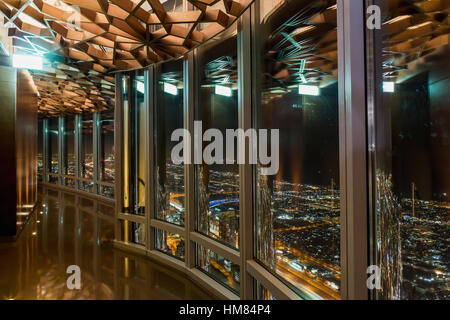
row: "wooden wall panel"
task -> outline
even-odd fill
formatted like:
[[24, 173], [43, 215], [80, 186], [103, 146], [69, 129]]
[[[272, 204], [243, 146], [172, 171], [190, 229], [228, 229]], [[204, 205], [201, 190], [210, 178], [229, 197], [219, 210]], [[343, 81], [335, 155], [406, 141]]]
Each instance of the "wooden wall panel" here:
[[37, 94], [31, 75], [26, 71], [22, 70], [18, 71], [14, 68], [7, 66], [0, 66], [0, 109], [2, 113], [0, 120], [0, 175], [1, 179], [0, 188], [0, 236], [14, 236], [17, 232], [17, 221], [23, 220], [22, 216], [18, 219], [17, 212], [30, 212], [37, 200], [37, 109], [38, 105]]
[[16, 168], [15, 145], [15, 114], [16, 92], [16, 69], [5, 66], [0, 66], [0, 108], [1, 112], [0, 123], [0, 175], [1, 179], [0, 188], [0, 236], [11, 236], [16, 234]]
[[38, 98], [32, 77], [27, 70], [17, 70], [17, 87], [16, 110], [16, 140], [17, 192], [17, 204], [18, 208], [23, 207], [27, 208], [35, 203], [37, 199], [37, 114]]

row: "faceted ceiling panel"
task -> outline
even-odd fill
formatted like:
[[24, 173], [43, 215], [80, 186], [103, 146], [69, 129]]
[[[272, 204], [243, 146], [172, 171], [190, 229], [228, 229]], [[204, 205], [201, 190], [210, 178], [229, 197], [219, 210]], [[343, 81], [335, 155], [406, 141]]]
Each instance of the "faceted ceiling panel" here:
[[94, 111], [110, 107], [113, 103], [114, 82], [112, 77], [106, 75], [112, 71], [138, 69], [159, 62], [177, 58], [226, 29], [243, 13], [254, 0], [178, 0], [5, 0], [0, 0], [0, 12], [9, 31], [9, 36], [13, 38], [13, 45], [16, 53], [25, 53], [45, 56], [46, 60], [43, 72], [32, 71], [41, 97], [40, 111], [52, 113], [89, 110]]
[[90, 65], [78, 65], [78, 68], [66, 64], [44, 61], [44, 70], [40, 71], [34, 70], [30, 70], [39, 94], [39, 104], [38, 109], [40, 114], [44, 116], [56, 116], [65, 114], [87, 112], [96, 112], [106, 110], [114, 107], [115, 99], [115, 80], [113, 76], [96, 72], [89, 69]]
[[[104, 110], [114, 105], [114, 84], [113, 71], [142, 68], [154, 63], [177, 58], [229, 27], [248, 7], [254, 0], [153, 0], [0, 0], [0, 13], [3, 17], [17, 53], [31, 53], [45, 56], [44, 70], [32, 72], [41, 97], [39, 111], [52, 115], [60, 113]], [[305, 3], [305, 8], [294, 17], [291, 21], [270, 36], [271, 56], [266, 58], [275, 63], [270, 77], [280, 82], [280, 92], [287, 86], [307, 82], [331, 82], [337, 78], [336, 17], [336, 2], [329, 0], [297, 0]], [[384, 78], [395, 80], [406, 71], [412, 62], [420, 60], [448, 42], [450, 33], [449, 0], [392, 0], [389, 4], [385, 21], [389, 35], [383, 39]], [[220, 67], [224, 61], [216, 61]], [[288, 0], [282, 5], [290, 5]]]

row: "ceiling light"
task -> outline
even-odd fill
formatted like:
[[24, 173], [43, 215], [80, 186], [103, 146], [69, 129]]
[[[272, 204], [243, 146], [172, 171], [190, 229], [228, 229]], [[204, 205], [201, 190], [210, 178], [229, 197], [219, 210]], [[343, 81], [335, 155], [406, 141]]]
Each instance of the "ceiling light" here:
[[216, 85], [215, 88], [215, 93], [218, 95], [226, 96], [227, 97], [231, 97], [232, 95], [232, 90], [231, 88], [219, 85]]
[[13, 54], [13, 67], [18, 68], [25, 69], [29, 69], [42, 70], [43, 66], [43, 62], [42, 57], [38, 56], [28, 55]]
[[319, 96], [320, 94], [320, 89], [318, 86], [306, 85], [299, 85], [299, 94], [302, 95]]
[[383, 82], [383, 92], [390, 93], [396, 92], [395, 91], [395, 83], [393, 82]]
[[177, 95], [178, 93], [178, 89], [175, 85], [168, 83], [164, 83], [164, 92], [172, 95]]
[[143, 94], [145, 94], [145, 88], [144, 83], [145, 82], [137, 81], [137, 88], [136, 86], [137, 91]]

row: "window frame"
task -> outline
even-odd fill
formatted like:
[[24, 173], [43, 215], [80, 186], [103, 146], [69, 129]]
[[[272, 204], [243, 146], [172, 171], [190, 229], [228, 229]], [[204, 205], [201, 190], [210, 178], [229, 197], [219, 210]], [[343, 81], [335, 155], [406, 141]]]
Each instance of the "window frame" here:
[[[154, 147], [153, 134], [154, 126], [152, 116], [155, 106], [154, 96], [155, 92], [157, 66], [153, 65], [145, 69], [146, 106], [147, 114], [147, 172], [149, 184], [147, 190], [146, 216], [138, 217], [121, 213], [121, 196], [116, 197], [116, 221], [129, 220], [145, 224], [145, 229], [148, 233], [146, 246], [142, 246], [116, 241], [118, 247], [135, 251], [167, 264], [184, 273], [215, 293], [219, 297], [227, 299], [255, 299], [254, 283], [257, 281], [267, 288], [277, 300], [302, 298], [276, 276], [265, 268], [255, 259], [254, 244], [254, 194], [253, 185], [254, 169], [252, 165], [240, 165], [240, 247], [239, 252], [196, 231], [194, 165], [185, 165], [185, 226], [180, 226], [156, 219], [154, 204]], [[337, 0], [338, 47], [339, 63], [339, 135], [341, 210], [341, 299], [368, 299], [368, 290], [366, 286], [368, 258], [368, 189], [366, 181], [367, 177], [367, 123], [359, 119], [366, 117], [365, 48], [364, 3], [347, 0]], [[239, 119], [239, 128], [248, 129], [254, 124], [252, 117], [254, 104], [259, 95], [256, 80], [258, 73], [255, 69], [256, 54], [252, 47], [257, 40], [258, 28], [256, 23], [258, 16], [260, 0], [256, 0], [253, 5], [237, 20], [238, 28]], [[196, 268], [196, 244], [201, 245], [240, 265], [240, 296], [238, 296]], [[196, 67], [197, 48], [184, 55], [184, 128], [193, 134], [194, 110], [199, 98], [196, 90], [197, 78]], [[183, 235], [185, 242], [185, 261], [183, 262], [154, 249], [154, 228]], [[122, 80], [119, 72], [116, 76], [116, 193], [120, 195], [120, 170], [121, 157], [119, 153], [122, 133], [120, 114]], [[121, 239], [120, 225], [116, 224], [116, 239]], [[193, 155], [193, 145], [189, 153]]]

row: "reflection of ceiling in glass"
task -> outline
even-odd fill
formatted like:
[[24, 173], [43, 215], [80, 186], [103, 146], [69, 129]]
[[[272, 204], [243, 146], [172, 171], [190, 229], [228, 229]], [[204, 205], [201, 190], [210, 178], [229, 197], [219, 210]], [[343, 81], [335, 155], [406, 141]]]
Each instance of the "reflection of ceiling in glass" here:
[[183, 72], [181, 71], [171, 71], [173, 72], [168, 72], [161, 74], [160, 79], [160, 83], [163, 84], [170, 84], [176, 87], [175, 91], [176, 90], [183, 90], [183, 83], [184, 85], [183, 78]]
[[205, 81], [202, 86], [207, 86], [221, 84], [228, 84], [237, 85], [237, 78], [238, 80], [237, 71], [237, 59], [230, 56], [222, 56], [206, 64], [205, 69]]
[[[298, 86], [304, 84], [324, 87], [337, 81], [337, 57], [336, 0], [319, 1], [299, 0], [294, 2], [272, 1], [262, 1], [265, 6], [263, 24], [270, 32], [266, 35], [264, 64], [265, 73], [264, 84], [264, 93], [266, 98], [280, 97], [284, 94], [293, 90], [298, 90]], [[423, 63], [430, 54], [437, 52], [449, 44], [450, 24], [450, 2], [437, 0], [419, 0], [415, 1], [395, 0], [385, 1], [386, 18], [383, 27], [384, 32], [383, 43], [383, 75], [385, 80], [394, 82], [400, 81], [414, 73], [418, 64]], [[280, 22], [282, 17], [291, 17]]]
[[449, 45], [450, 29], [450, 2], [433, 0], [429, 1], [415, 1], [412, 3], [409, 1], [390, 0], [387, 5], [388, 9], [387, 21], [382, 25], [385, 32], [383, 40], [383, 71], [384, 79], [391, 81], [395, 81], [404, 76], [406, 76], [414, 70], [413, 64], [423, 62], [424, 57], [436, 52], [438, 49]]
[[[320, 86], [324, 86], [337, 81], [337, 56], [336, 1], [327, 1], [304, 1], [304, 6], [294, 2], [282, 4], [264, 19], [263, 23], [272, 28], [265, 44], [264, 69], [265, 94], [267, 98], [282, 95], [292, 89], [298, 90], [299, 85], [306, 84]], [[289, 18], [281, 23], [277, 23], [278, 16], [283, 16], [290, 12]]]
[[181, 71], [177, 71], [179, 72], [168, 72], [161, 75], [161, 81], [164, 82], [174, 83], [183, 81], [183, 75]]
[[40, 111], [45, 114], [54, 115], [70, 112], [93, 111], [100, 111], [111, 107], [114, 102], [113, 86], [114, 78], [107, 75], [110, 71], [142, 68], [154, 63], [169, 60], [180, 56], [216, 35], [231, 25], [247, 8], [255, 0], [187, 0], [192, 6], [193, 10], [187, 10], [181, 0], [148, 0], [144, 1], [130, 0], [99, 0], [95, 1], [75, 0], [33, 0], [29, 1], [7, 0], [0, 0], [0, 12], [9, 28], [9, 34], [13, 41], [15, 53], [45, 55], [47, 59], [43, 71], [33, 71], [40, 95]]
[[101, 112], [100, 115], [100, 129], [102, 134], [104, 134], [110, 132], [114, 132], [114, 110], [107, 110], [109, 111]]
[[81, 126], [83, 135], [84, 134], [89, 134], [93, 133], [93, 123], [92, 114], [88, 113], [83, 113], [82, 115], [82, 119]]

